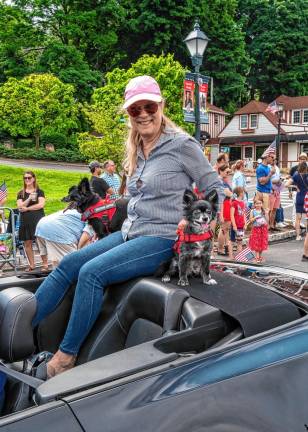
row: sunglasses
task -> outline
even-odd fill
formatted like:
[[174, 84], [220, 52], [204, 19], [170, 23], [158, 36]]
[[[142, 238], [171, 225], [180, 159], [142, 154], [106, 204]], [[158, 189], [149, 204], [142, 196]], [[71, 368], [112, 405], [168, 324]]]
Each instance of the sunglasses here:
[[144, 110], [145, 110], [147, 114], [154, 114], [157, 112], [158, 108], [158, 104], [154, 102], [153, 103], [149, 103], [144, 105], [134, 106], [134, 105], [127, 108], [127, 111], [130, 116], [134, 118], [140, 115], [143, 109]]
[[25, 179], [23, 180], [29, 180], [33, 178], [32, 176], [28, 176], [23, 178]]

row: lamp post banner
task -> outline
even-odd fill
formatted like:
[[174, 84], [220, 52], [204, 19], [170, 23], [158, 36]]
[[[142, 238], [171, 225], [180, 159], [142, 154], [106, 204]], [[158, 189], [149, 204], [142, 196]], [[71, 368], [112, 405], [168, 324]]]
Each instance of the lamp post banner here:
[[207, 108], [207, 103], [208, 83], [208, 79], [200, 75], [199, 80], [199, 93], [200, 113], [200, 123], [203, 124], [208, 124], [209, 122]]
[[195, 85], [194, 74], [190, 73], [186, 73], [184, 82], [183, 103], [183, 107], [184, 121], [194, 123], [195, 121]]

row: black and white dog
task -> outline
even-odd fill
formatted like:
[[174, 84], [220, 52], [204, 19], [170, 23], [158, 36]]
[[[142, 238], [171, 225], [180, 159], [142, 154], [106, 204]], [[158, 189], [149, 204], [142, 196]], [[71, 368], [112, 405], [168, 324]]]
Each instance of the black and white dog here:
[[78, 212], [82, 214], [82, 220], [87, 221], [92, 227], [98, 239], [103, 238], [111, 232], [117, 231], [121, 229], [123, 223], [127, 216], [127, 204], [128, 200], [120, 199], [115, 202], [104, 200], [97, 194], [92, 191], [90, 185], [88, 178], [84, 177], [76, 187], [76, 185], [69, 188], [68, 195], [61, 200], [64, 202], [71, 203], [68, 208], [76, 208]]
[[178, 231], [178, 239], [175, 244], [175, 255], [171, 262], [168, 270], [162, 278], [162, 282], [169, 282], [172, 276], [179, 274], [178, 286], [189, 286], [188, 275], [201, 276], [204, 284], [212, 285], [217, 284], [215, 280], [211, 278], [210, 271], [210, 258], [212, 247], [212, 240], [213, 234], [210, 227], [210, 223], [215, 219], [218, 209], [218, 195], [216, 190], [212, 191], [202, 199], [198, 199], [192, 191], [186, 190], [183, 197], [184, 212], [184, 216], [188, 223], [182, 231]]

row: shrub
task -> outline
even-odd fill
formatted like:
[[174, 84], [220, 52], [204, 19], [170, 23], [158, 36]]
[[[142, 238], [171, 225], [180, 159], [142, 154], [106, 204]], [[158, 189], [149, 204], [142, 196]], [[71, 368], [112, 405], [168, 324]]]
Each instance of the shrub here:
[[8, 149], [1, 145], [0, 146], [0, 155], [6, 157], [16, 159], [28, 159], [49, 160], [71, 162], [86, 162], [85, 157], [81, 155], [78, 151], [69, 149], [60, 149], [54, 152], [49, 152], [43, 149], [36, 150], [35, 148], [21, 149]]
[[55, 132], [53, 133], [42, 133], [41, 138], [41, 146], [45, 147], [46, 144], [52, 144], [56, 150], [66, 148], [67, 140], [67, 139], [65, 135], [60, 133]]

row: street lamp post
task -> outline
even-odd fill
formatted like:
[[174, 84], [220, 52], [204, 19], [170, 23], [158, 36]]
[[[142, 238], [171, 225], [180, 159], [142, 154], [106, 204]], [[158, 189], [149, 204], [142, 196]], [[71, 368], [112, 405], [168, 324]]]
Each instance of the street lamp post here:
[[276, 155], [278, 168], [280, 165], [280, 160], [279, 162], [280, 154], [280, 150], [281, 132], [281, 121], [283, 113], [283, 111], [279, 105], [278, 113], [277, 111], [278, 119], [278, 125], [276, 143]]
[[202, 65], [203, 55], [208, 43], [210, 39], [200, 30], [199, 22], [195, 22], [194, 28], [184, 40], [191, 57], [192, 63], [194, 67], [195, 83], [195, 136], [196, 140], [200, 142], [200, 111], [199, 88], [199, 78], [200, 66]]

